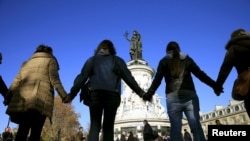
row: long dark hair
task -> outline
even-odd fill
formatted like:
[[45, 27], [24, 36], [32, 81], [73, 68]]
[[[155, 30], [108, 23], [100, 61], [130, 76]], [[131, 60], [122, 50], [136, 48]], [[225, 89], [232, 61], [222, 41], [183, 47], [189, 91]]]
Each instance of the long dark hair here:
[[98, 46], [96, 50], [95, 49], [95, 54], [96, 54], [103, 48], [108, 48], [111, 55], [115, 55], [116, 54], [116, 50], [113, 44], [110, 40], [104, 39], [106, 40], [101, 41]]
[[182, 70], [181, 60], [180, 55], [180, 48], [178, 43], [174, 41], [172, 41], [168, 43], [166, 49], [166, 51], [167, 53], [172, 52], [172, 59], [170, 60], [171, 72], [172, 76], [178, 78]]

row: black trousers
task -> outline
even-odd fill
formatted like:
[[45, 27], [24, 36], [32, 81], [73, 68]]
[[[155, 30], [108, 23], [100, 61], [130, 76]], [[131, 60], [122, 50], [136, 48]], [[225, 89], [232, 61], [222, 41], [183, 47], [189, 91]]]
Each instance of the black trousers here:
[[15, 140], [16, 141], [26, 141], [28, 137], [29, 131], [30, 133], [30, 135], [28, 141], [40, 141], [42, 129], [45, 122], [46, 116], [42, 115], [38, 112], [34, 110], [30, 110], [32, 111], [28, 111], [25, 115], [25, 121], [19, 123], [19, 125], [17, 133]]
[[[90, 111], [90, 129], [88, 139], [90, 141], [99, 141], [99, 135], [102, 127], [102, 137], [103, 141], [113, 141], [114, 139], [114, 124], [116, 113], [121, 101], [120, 94], [117, 93], [100, 90], [92, 92], [91, 91], [90, 99], [90, 103], [89, 107]], [[103, 117], [103, 124], [102, 121], [102, 115]]]

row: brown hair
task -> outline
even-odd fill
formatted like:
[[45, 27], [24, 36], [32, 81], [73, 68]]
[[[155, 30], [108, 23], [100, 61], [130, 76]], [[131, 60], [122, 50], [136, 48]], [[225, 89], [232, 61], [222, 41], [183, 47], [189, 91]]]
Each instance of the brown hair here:
[[172, 42], [169, 42], [166, 48], [166, 51], [167, 53], [171, 51], [172, 53], [172, 59], [170, 61], [170, 65], [173, 66], [169, 69], [171, 69], [171, 73], [173, 77], [178, 78], [180, 74], [182, 69], [181, 65], [180, 52], [180, 48], [178, 43], [174, 41], [170, 41]]
[[49, 46], [42, 44], [40, 44], [36, 49], [35, 53], [40, 52], [45, 52], [50, 54], [53, 55], [53, 49]]
[[98, 46], [96, 50], [95, 49], [95, 54], [96, 54], [103, 48], [108, 48], [111, 55], [115, 55], [116, 53], [115, 47], [114, 47], [113, 43], [109, 40], [106, 39], [106, 40], [101, 41]]
[[231, 34], [231, 38], [234, 38], [242, 36], [247, 36], [248, 35], [247, 31], [241, 28], [239, 29], [238, 29], [232, 32]]

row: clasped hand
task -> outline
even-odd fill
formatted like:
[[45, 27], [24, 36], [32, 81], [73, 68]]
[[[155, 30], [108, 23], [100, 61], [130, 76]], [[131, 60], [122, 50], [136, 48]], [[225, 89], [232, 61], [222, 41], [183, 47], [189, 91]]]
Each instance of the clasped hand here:
[[217, 84], [216, 84], [214, 88], [213, 86], [214, 93], [218, 96], [220, 96], [221, 93], [224, 93], [224, 89], [223, 91], [224, 88], [221, 86]]
[[147, 92], [145, 93], [144, 94], [142, 97], [144, 101], [148, 101], [151, 102], [152, 100], [153, 95]]
[[65, 98], [64, 96], [63, 103], [71, 103], [72, 101], [71, 97], [69, 96], [71, 95], [67, 95]]

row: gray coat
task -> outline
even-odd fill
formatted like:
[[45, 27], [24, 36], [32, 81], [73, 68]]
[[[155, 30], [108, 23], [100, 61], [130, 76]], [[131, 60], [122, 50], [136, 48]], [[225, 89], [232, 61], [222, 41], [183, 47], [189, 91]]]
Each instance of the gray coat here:
[[39, 52], [33, 54], [31, 58], [22, 65], [21, 69], [15, 78], [10, 87], [9, 91], [7, 95], [10, 99], [6, 113], [9, 114], [17, 112], [25, 112], [31, 109], [35, 110], [48, 117], [52, 117], [53, 110], [54, 104], [54, 88], [63, 99], [67, 94], [63, 86], [59, 77], [59, 72], [58, 74], [59, 67], [56, 58], [52, 55], [43, 52]]

